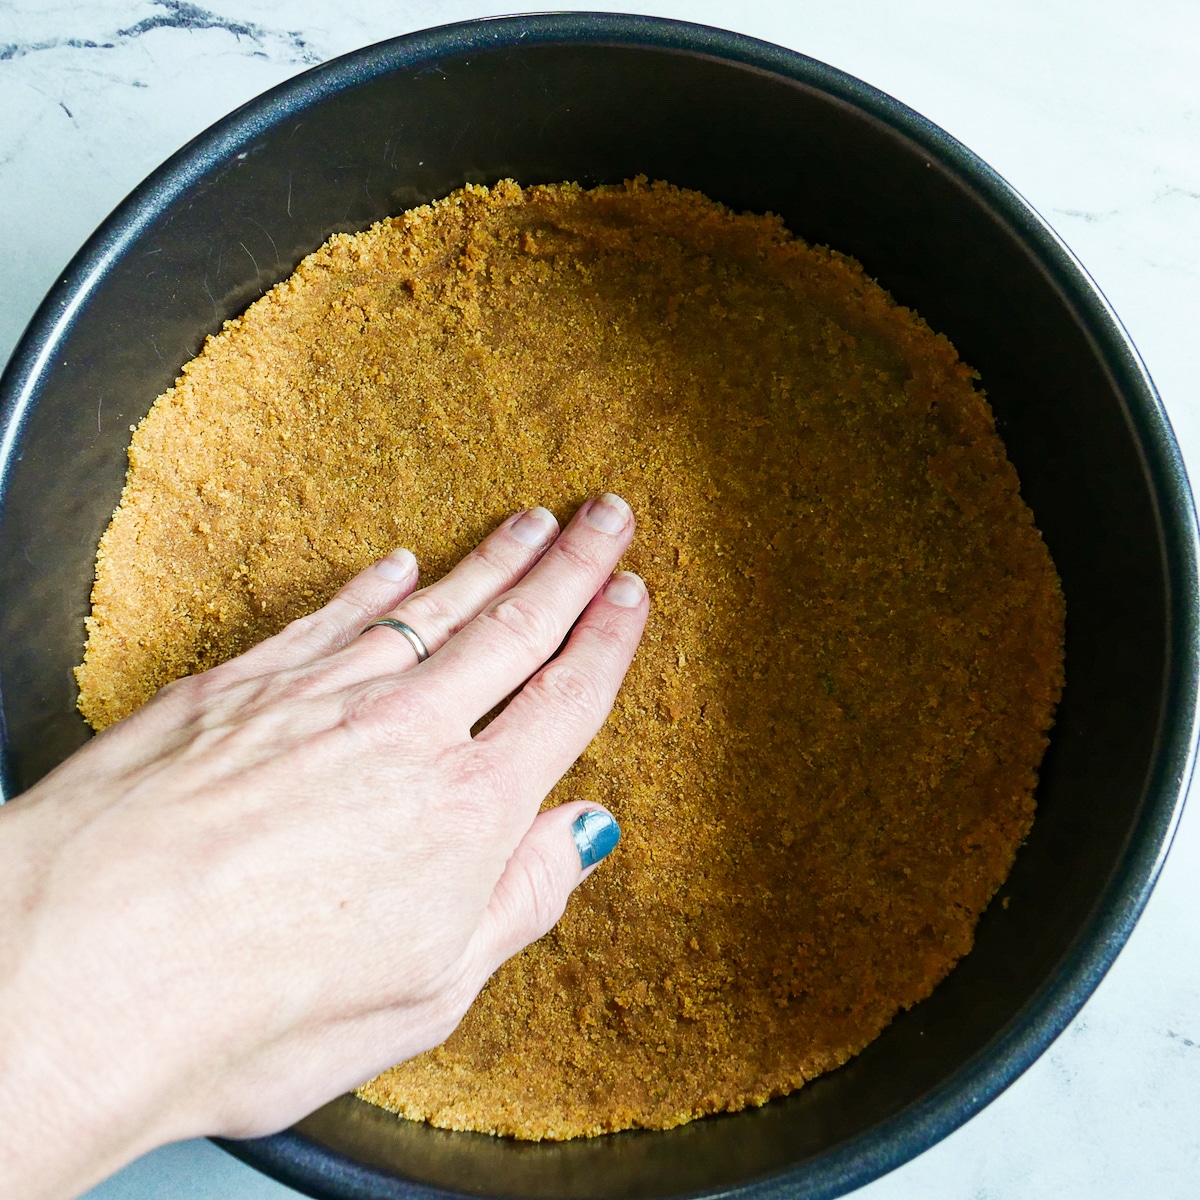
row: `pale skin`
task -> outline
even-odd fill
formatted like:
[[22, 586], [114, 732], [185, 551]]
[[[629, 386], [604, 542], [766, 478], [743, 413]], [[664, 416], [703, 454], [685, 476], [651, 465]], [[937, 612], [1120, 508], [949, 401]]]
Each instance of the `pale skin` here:
[[[588, 501], [562, 531], [544, 508], [513, 515], [443, 579], [419, 591], [415, 560], [400, 550], [354, 577], [330, 603], [239, 658], [168, 687], [131, 717], [111, 727], [0, 814], [0, 1195], [45, 1200], [73, 1196], [156, 1145], [196, 1135], [255, 1136], [278, 1130], [385, 1068], [445, 1040], [498, 964], [549, 930], [586, 874], [570, 827], [595, 804], [567, 803], [538, 814], [542, 801], [604, 722], [641, 636], [650, 604], [640, 578], [613, 568], [633, 537], [634, 516], [617, 496]], [[432, 653], [425, 663], [393, 629], [362, 627], [387, 614], [416, 628]], [[474, 738], [471, 726], [514, 691], [504, 712]]]

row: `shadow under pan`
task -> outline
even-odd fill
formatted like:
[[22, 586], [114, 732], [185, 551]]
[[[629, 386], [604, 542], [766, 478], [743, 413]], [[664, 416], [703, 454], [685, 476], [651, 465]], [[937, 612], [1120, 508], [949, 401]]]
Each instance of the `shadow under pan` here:
[[701, 191], [735, 209], [777, 212], [798, 236], [854, 255], [900, 302], [916, 309], [980, 372], [1000, 430], [1062, 579], [1067, 601], [1066, 689], [1041, 778], [1038, 816], [998, 905], [983, 914], [974, 949], [926, 1002], [905, 1013], [849, 1065], [764, 1108], [657, 1133], [633, 1132], [563, 1144], [525, 1144], [413, 1125], [344, 1097], [280, 1136], [223, 1146], [314, 1197], [414, 1197], [444, 1194], [584, 1200], [701, 1195], [831, 1197], [867, 1182], [946, 1135], [1026, 1069], [1073, 1016], [1108, 967], [1146, 901], [1175, 825], [1193, 760], [1196, 685], [1195, 522], [1186, 478], [1166, 418], [1138, 358], [1098, 292], [1034, 212], [976, 157], [930, 123], [867, 85], [810, 59], [729, 33], [646, 18], [570, 14], [468, 23], [376, 45], [305, 74], [234, 113], [180, 152], [129, 198], [80, 253], [39, 311], [0, 383], [4, 420], [0, 484], [0, 651], [5, 795], [21, 792], [86, 739], [70, 671], [80, 659], [96, 544], [120, 496], [129, 431], [204, 340], [327, 238], [445, 194], [467, 182], [615, 182], [640, 173]]

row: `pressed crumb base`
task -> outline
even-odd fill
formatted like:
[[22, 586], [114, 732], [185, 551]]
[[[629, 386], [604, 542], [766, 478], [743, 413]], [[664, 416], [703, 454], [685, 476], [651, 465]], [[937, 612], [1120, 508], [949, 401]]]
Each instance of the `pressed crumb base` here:
[[602, 801], [619, 816], [624, 839], [549, 935], [503, 966], [447, 1042], [363, 1086], [364, 1099], [444, 1127], [556, 1140], [637, 1126], [659, 1128], [766, 1101], [847, 1060], [933, 987], [971, 946], [976, 918], [1007, 874], [1033, 817], [1036, 775], [1062, 682], [1063, 603], [1057, 577], [982, 397], [948, 341], [891, 300], [851, 259], [795, 240], [774, 217], [735, 215], [700, 195], [638, 180], [613, 188], [474, 186], [352, 236], [337, 236], [208, 343], [136, 430], [122, 502], [100, 548], [79, 707], [98, 729], [127, 714], [168, 680], [223, 661], [323, 602], [348, 576], [399, 544], [414, 549], [429, 581], [514, 509], [545, 503], [564, 521], [588, 494], [613, 489], [632, 503], [640, 531], [623, 564], [646, 577], [653, 602], [647, 634], [609, 722], [547, 801]]

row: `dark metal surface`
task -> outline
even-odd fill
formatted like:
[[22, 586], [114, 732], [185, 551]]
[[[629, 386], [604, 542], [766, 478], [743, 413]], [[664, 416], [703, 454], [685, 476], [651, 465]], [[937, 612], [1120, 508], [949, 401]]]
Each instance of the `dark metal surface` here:
[[1196, 531], [1190, 491], [1170, 428], [1146, 371], [1103, 298], [1049, 228], [996, 174], [948, 135], [889, 97], [817, 61], [731, 33], [648, 18], [569, 14], [467, 23], [383, 43], [310, 71], [239, 110], [183, 149], [124, 202], [79, 254], [39, 310], [0, 382], [0, 694], [4, 795], [19, 793], [85, 739], [69, 671], [79, 660], [96, 543], [120, 495], [129, 429], [211, 333], [336, 230], [351, 230], [475, 180], [614, 182], [639, 172], [699, 189], [737, 209], [778, 211], [797, 234], [855, 255], [900, 301], [917, 309], [980, 371], [1003, 436], [1064, 582], [1068, 608], [1067, 686], [1039, 790], [1039, 816], [1004, 891], [1011, 903], [983, 914], [974, 950], [927, 1001], [906, 1014], [847, 1066], [764, 1108], [659, 1133], [634, 1132], [561, 1145], [523, 1144], [401, 1122], [346, 1097], [281, 1135], [225, 1148], [317, 1197], [505, 1196], [594, 1200], [662, 1196], [833, 1197], [871, 1180], [946, 1135], [1018, 1076], [1065, 1026], [1107, 970], [1150, 894], [1182, 805], [1195, 750], [1197, 655]]

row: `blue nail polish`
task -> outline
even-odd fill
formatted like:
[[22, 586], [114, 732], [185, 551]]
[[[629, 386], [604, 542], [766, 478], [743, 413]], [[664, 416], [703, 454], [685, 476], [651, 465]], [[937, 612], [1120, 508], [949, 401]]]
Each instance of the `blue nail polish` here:
[[620, 826], [608, 812], [594, 809], [579, 816], [572, 825], [572, 833], [580, 856], [582, 867], [587, 868], [602, 860], [616, 847], [620, 837]]

